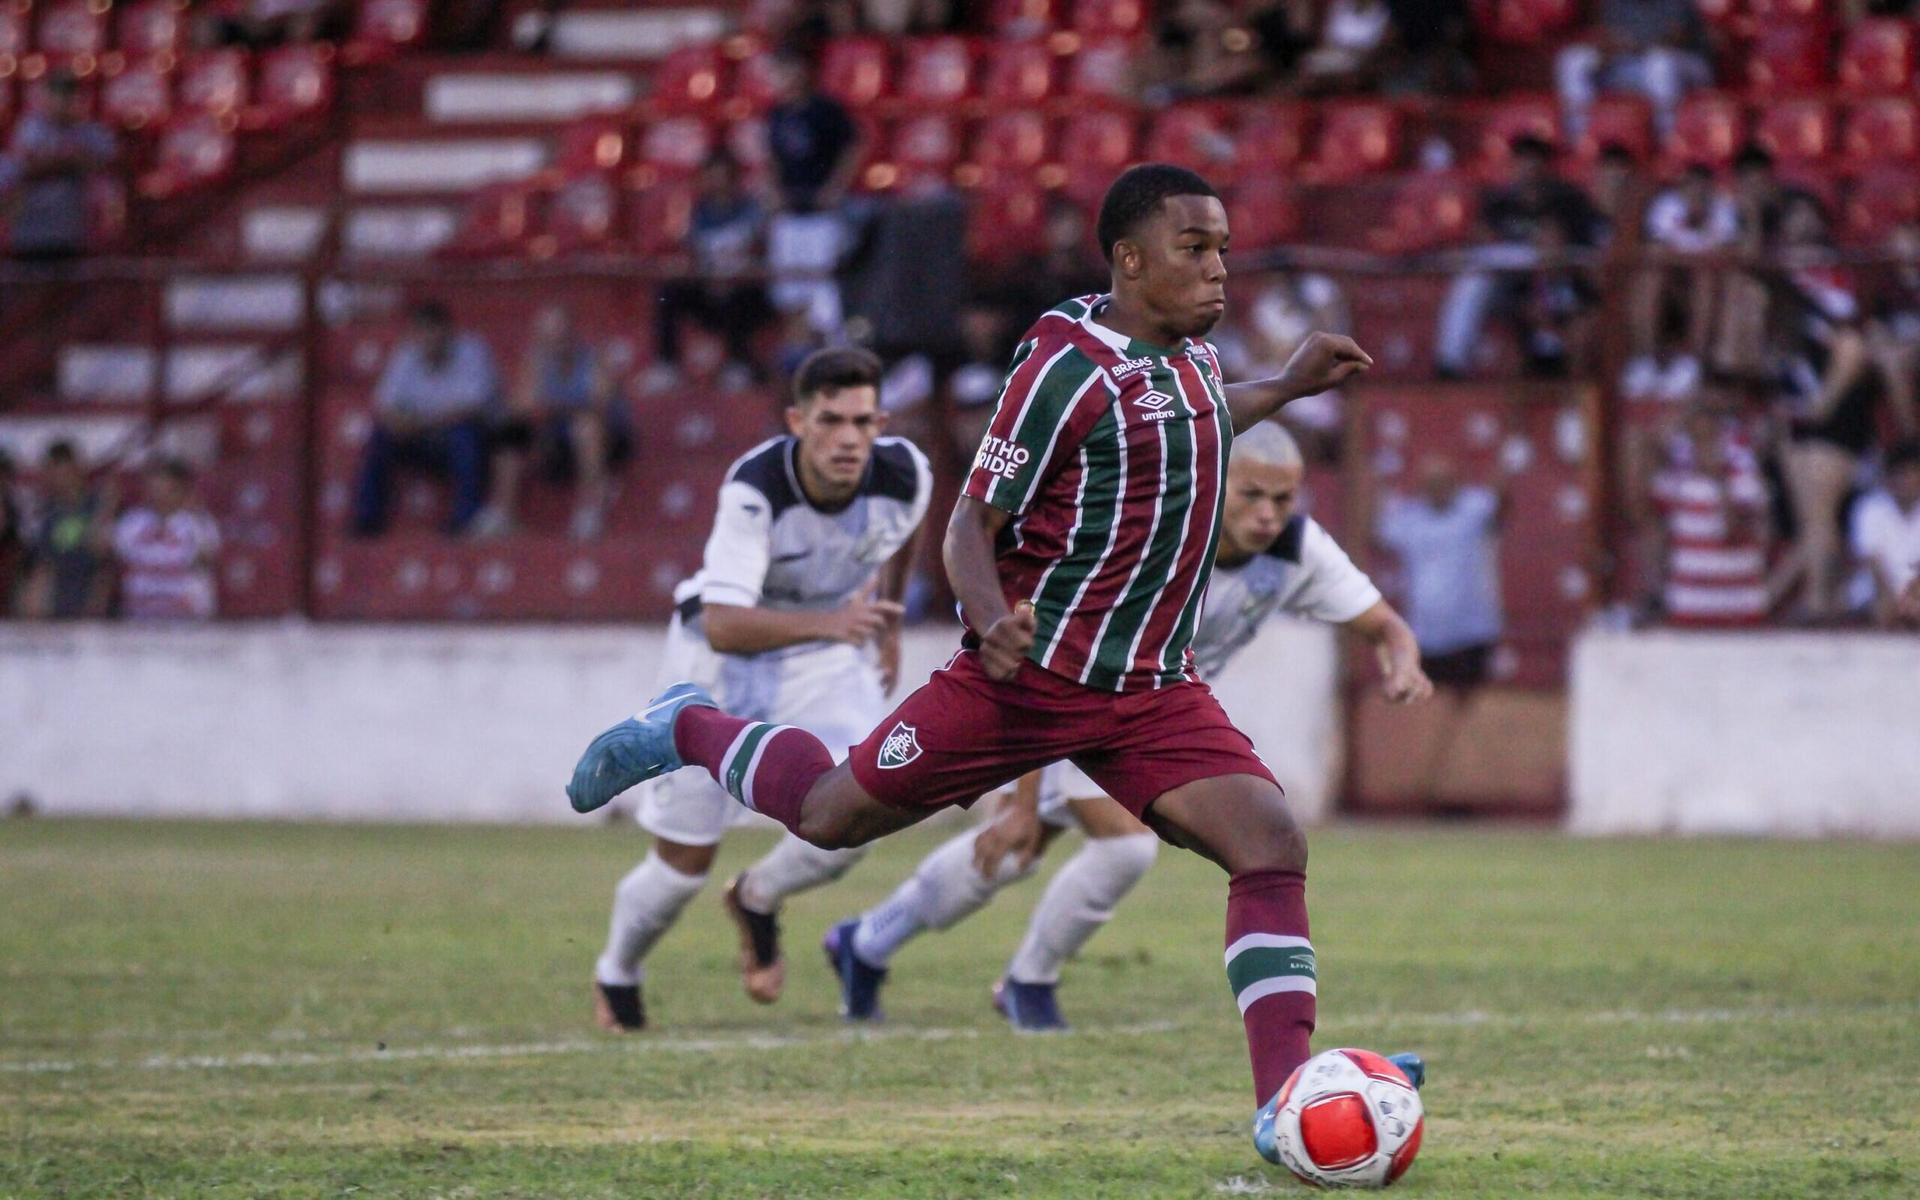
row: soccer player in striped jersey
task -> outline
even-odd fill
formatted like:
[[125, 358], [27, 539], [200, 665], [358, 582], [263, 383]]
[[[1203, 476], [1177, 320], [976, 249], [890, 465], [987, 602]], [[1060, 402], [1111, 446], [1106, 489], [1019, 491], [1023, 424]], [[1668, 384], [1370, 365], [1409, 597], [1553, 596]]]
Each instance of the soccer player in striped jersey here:
[[[878, 1018], [878, 994], [893, 956], [906, 942], [927, 929], [944, 930], [983, 908], [996, 892], [1030, 875], [1041, 857], [1068, 828], [1080, 828], [1086, 842], [1055, 875], [1033, 911], [1026, 935], [994, 990], [995, 1005], [1015, 1028], [1028, 1033], [1066, 1029], [1054, 993], [1063, 967], [1111, 917], [1117, 904], [1145, 874], [1156, 857], [1158, 838], [1068, 761], [1023, 778], [992, 818], [935, 849], [885, 901], [831, 929], [823, 945], [841, 986], [843, 1015], [858, 1020]], [[1215, 569], [1192, 646], [1202, 677], [1213, 679], [1276, 611], [1344, 626], [1375, 649], [1384, 693], [1392, 702], [1407, 703], [1431, 696], [1413, 631], [1320, 524], [1295, 510], [1304, 467], [1298, 446], [1281, 425], [1267, 421], [1241, 433], [1233, 440]]]
[[1148, 163], [1123, 172], [1104, 197], [1096, 229], [1111, 272], [1111, 293], [1070, 299], [1040, 317], [1021, 343], [942, 547], [966, 631], [962, 649], [836, 765], [830, 749], [804, 731], [728, 715], [697, 685], [677, 685], [588, 744], [567, 790], [575, 810], [591, 812], [634, 783], [692, 764], [707, 768], [735, 798], [822, 848], [861, 845], [1066, 758], [1165, 840], [1208, 857], [1228, 873], [1226, 973], [1246, 1028], [1256, 1095], [1255, 1148], [1275, 1162], [1271, 1123], [1281, 1083], [1309, 1057], [1317, 976], [1305, 905], [1306, 842], [1274, 778], [1198, 677], [1190, 645], [1216, 552], [1230, 439], [1296, 399], [1337, 387], [1372, 364], [1349, 338], [1314, 332], [1274, 378], [1226, 385], [1205, 335], [1224, 314], [1228, 218], [1216, 191], [1195, 173], [1172, 166]]

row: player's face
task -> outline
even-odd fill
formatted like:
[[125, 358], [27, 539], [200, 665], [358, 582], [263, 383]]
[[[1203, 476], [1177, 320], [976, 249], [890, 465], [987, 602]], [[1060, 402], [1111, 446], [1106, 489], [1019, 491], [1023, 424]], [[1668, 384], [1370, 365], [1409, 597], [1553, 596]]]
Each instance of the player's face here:
[[1276, 540], [1295, 512], [1302, 475], [1301, 466], [1280, 466], [1248, 460], [1230, 460], [1226, 483], [1227, 491], [1224, 509], [1224, 525], [1219, 554], [1224, 559], [1241, 560], [1266, 551]]
[[798, 453], [810, 475], [835, 490], [849, 490], [858, 485], [866, 472], [875, 439], [884, 428], [887, 414], [879, 410], [877, 389], [869, 385], [819, 393], [807, 402], [787, 409], [789, 430], [799, 441]]
[[1116, 246], [1116, 266], [1133, 284], [1140, 300], [1157, 324], [1180, 337], [1202, 337], [1218, 323], [1225, 311], [1226, 256], [1229, 239], [1228, 218], [1219, 199], [1201, 196], [1172, 196], [1163, 201], [1157, 214], [1140, 224], [1135, 234]]

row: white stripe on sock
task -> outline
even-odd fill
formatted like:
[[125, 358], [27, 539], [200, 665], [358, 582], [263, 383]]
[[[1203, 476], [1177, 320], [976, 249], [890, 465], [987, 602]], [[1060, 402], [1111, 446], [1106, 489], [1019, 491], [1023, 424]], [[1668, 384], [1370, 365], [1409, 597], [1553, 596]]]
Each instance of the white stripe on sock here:
[[759, 811], [753, 797], [754, 777], [760, 763], [772, 741], [782, 732], [794, 728], [786, 725], [771, 726], [769, 731], [759, 742], [742, 778], [741, 789], [741, 798], [746, 807], [754, 811]]
[[739, 731], [722, 757], [715, 772], [716, 780], [721, 783], [723, 788], [733, 760], [751, 731], [758, 726], [749, 723]]
[[1264, 933], [1249, 933], [1236, 940], [1225, 950], [1225, 961], [1229, 965], [1237, 955], [1247, 950], [1261, 948], [1312, 948], [1310, 940], [1301, 936]]
[[1314, 977], [1301, 975], [1283, 975], [1263, 979], [1249, 986], [1236, 997], [1239, 1009], [1243, 1015], [1256, 1001], [1271, 995], [1289, 992], [1303, 992], [1317, 996], [1317, 986]]

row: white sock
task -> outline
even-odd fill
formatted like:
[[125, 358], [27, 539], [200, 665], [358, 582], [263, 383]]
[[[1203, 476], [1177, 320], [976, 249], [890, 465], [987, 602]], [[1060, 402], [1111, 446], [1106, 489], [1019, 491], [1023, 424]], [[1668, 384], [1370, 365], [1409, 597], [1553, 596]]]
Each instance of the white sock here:
[[633, 985], [639, 983], [643, 974], [642, 959], [706, 882], [706, 874], [686, 875], [671, 867], [652, 850], [616, 887], [607, 943], [595, 966], [596, 981], [610, 985]]
[[1032, 873], [1033, 867], [1017, 871], [1011, 854], [999, 864], [992, 879], [982, 877], [973, 865], [974, 843], [984, 824], [948, 841], [929, 854], [889, 898], [862, 916], [854, 934], [854, 952], [867, 964], [884, 969], [899, 947], [926, 928], [945, 929], [982, 908], [996, 891]]
[[1158, 837], [1145, 832], [1109, 838], [1092, 838], [1054, 875], [1032, 915], [1026, 937], [1008, 966], [1008, 977], [1023, 983], [1058, 983], [1061, 969], [1111, 917], [1118, 903], [1148, 871], [1157, 855]]
[[738, 894], [742, 905], [751, 911], [770, 914], [776, 912], [786, 897], [832, 881], [840, 877], [865, 855], [866, 847], [832, 850], [820, 849], [788, 833], [760, 860], [748, 868], [742, 879]]

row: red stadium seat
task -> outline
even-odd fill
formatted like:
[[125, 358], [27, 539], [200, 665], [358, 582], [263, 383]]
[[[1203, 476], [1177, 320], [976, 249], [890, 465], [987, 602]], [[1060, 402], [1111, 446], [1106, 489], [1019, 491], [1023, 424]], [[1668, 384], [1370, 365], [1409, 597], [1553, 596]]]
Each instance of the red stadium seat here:
[[1386, 253], [1418, 253], [1464, 242], [1471, 231], [1478, 208], [1478, 188], [1472, 179], [1462, 172], [1418, 174], [1401, 185], [1391, 207], [1386, 225], [1372, 233], [1373, 249]]
[[1856, 103], [1847, 116], [1842, 144], [1844, 155], [1853, 168], [1858, 169], [1889, 161], [1910, 161], [1920, 156], [1920, 108], [1913, 100], [1902, 97], [1885, 97]]
[[981, 91], [997, 112], [1009, 107], [1038, 104], [1051, 97], [1054, 84], [1055, 56], [1043, 41], [1017, 41], [994, 44], [985, 58]]
[[1239, 159], [1243, 170], [1254, 172], [1272, 171], [1294, 166], [1305, 158], [1307, 151], [1311, 109], [1301, 104], [1254, 103], [1241, 108], [1238, 121]]
[[52, 61], [82, 63], [97, 59], [106, 48], [108, 40], [108, 6], [83, 0], [58, 0], [42, 8], [38, 18], [35, 49]]
[[1580, 13], [1579, 0], [1472, 0], [1470, 8], [1476, 26], [1493, 41], [1517, 45], [1539, 45], [1553, 41], [1557, 35], [1578, 21]]
[[1147, 6], [1144, 0], [1073, 0], [1071, 28], [1084, 36], [1102, 38], [1137, 34], [1145, 27], [1147, 20]]
[[1226, 204], [1233, 248], [1242, 252], [1267, 249], [1282, 244], [1298, 235], [1301, 227], [1301, 214], [1288, 181], [1281, 176], [1259, 176], [1245, 179], [1229, 192]]
[[820, 87], [826, 92], [850, 107], [861, 108], [868, 106], [887, 93], [889, 78], [888, 47], [883, 39], [868, 37], [842, 37], [829, 42], [821, 58], [819, 75]]
[[1664, 146], [1665, 156], [1675, 164], [1699, 163], [1716, 168], [1728, 165], [1746, 138], [1746, 116], [1739, 101], [1728, 95], [1717, 93], [1699, 93], [1684, 100], [1676, 110], [1673, 127]]
[[690, 227], [696, 195], [691, 185], [683, 182], [649, 183], [636, 181], [628, 187], [629, 236], [634, 249], [643, 257], [657, 257], [681, 253]]
[[744, 113], [764, 112], [774, 106], [779, 98], [780, 84], [776, 53], [770, 48], [756, 44], [739, 58], [733, 72], [731, 87], [732, 102]]
[[1034, 257], [1044, 250], [1047, 195], [1037, 187], [1017, 183], [1006, 186], [984, 188], [972, 194], [968, 222], [968, 256], [972, 261], [992, 265], [1005, 265]]
[[117, 69], [104, 70], [100, 89], [99, 116], [120, 129], [139, 130], [165, 120], [172, 111], [172, 81], [163, 61], [141, 59], [125, 63]]
[[1784, 165], [1818, 163], [1830, 157], [1838, 147], [1835, 116], [1831, 108], [1821, 100], [1787, 100], [1773, 102], [1760, 112], [1754, 131], [1754, 139]]
[[249, 73], [246, 52], [237, 48], [195, 52], [184, 61], [177, 87], [177, 101], [183, 110], [217, 114], [236, 111], [247, 104], [249, 96]]
[[586, 170], [611, 171], [627, 166], [632, 143], [622, 119], [615, 117], [598, 117], [573, 122], [561, 131], [553, 163], [558, 170], [569, 173]]
[[609, 173], [597, 170], [581, 170], [561, 179], [548, 197], [545, 211], [546, 239], [557, 253], [565, 253], [608, 248], [618, 230], [619, 194]]
[[1060, 25], [1060, 0], [991, 0], [987, 26], [999, 35], [1024, 38], [1055, 29]]
[[1830, 0], [1746, 0], [1746, 8], [1758, 24], [1763, 27], [1770, 23], [1796, 22], [1800, 23], [1823, 22], [1827, 19], [1830, 9], [1837, 6]]
[[1059, 133], [1057, 144], [1065, 174], [1065, 188], [1075, 200], [1096, 202], [1119, 171], [1137, 159], [1136, 125], [1131, 112], [1105, 109], [1093, 109], [1079, 112], [1068, 118]]
[[1230, 182], [1237, 166], [1237, 144], [1220, 106], [1205, 104], [1185, 104], [1164, 111], [1154, 118], [1148, 133], [1144, 155], [1148, 160], [1169, 162], [1192, 169], [1222, 187]]
[[1912, 25], [1898, 18], [1871, 18], [1858, 22], [1847, 31], [1838, 61], [1837, 80], [1848, 91], [1865, 94], [1894, 93], [1910, 88], [1915, 75], [1916, 35]]
[[1638, 96], [1609, 95], [1598, 98], [1588, 112], [1586, 128], [1573, 145], [1574, 154], [1588, 160], [1597, 158], [1601, 150], [1610, 145], [1618, 145], [1632, 153], [1636, 159], [1645, 160], [1653, 150], [1652, 108], [1646, 100]]
[[1481, 113], [1475, 158], [1478, 169], [1489, 175], [1504, 175], [1511, 160], [1511, 144], [1519, 136], [1530, 135], [1555, 144], [1559, 139], [1559, 106], [1551, 96], [1519, 96], [1499, 101], [1485, 108]]
[[421, 41], [427, 30], [428, 0], [360, 0], [354, 28], [345, 50], [347, 60], [355, 65], [384, 60]]
[[964, 37], [950, 36], [908, 40], [903, 46], [900, 74], [896, 90], [902, 100], [925, 104], [953, 104], [968, 97], [973, 84], [974, 49], [970, 41]]
[[335, 95], [334, 70], [336, 53], [332, 45], [324, 43], [293, 43], [265, 52], [261, 58], [257, 102], [247, 115], [247, 126], [254, 128], [275, 128], [330, 107]]
[[691, 174], [705, 162], [714, 147], [714, 130], [704, 121], [694, 116], [677, 116], [660, 120], [647, 127], [641, 136], [640, 160], [663, 175], [672, 176]]
[[657, 62], [651, 77], [652, 84], [648, 99], [651, 106], [661, 112], [685, 112], [705, 110], [720, 99], [724, 67], [724, 61], [716, 45], [703, 44], [679, 47]]
[[117, 22], [116, 48], [130, 57], [139, 57], [178, 53], [185, 44], [187, 5], [179, 0], [139, 0], [120, 9]]
[[1086, 42], [1070, 57], [1068, 89], [1074, 96], [1124, 98], [1131, 99], [1133, 88], [1132, 70], [1136, 52], [1131, 42], [1122, 38]]
[[236, 156], [232, 117], [198, 113], [177, 118], [162, 129], [156, 148], [156, 167], [140, 179], [140, 190], [150, 197], [163, 198], [219, 182], [231, 174]]
[[974, 139], [971, 160], [989, 173], [1031, 171], [1044, 162], [1050, 149], [1047, 122], [1039, 113], [1029, 110], [999, 113], [983, 122]]
[[1920, 172], [1909, 164], [1880, 164], [1862, 175], [1855, 183], [1844, 206], [1843, 230], [1851, 240], [1877, 242], [1895, 225], [1920, 219]]
[[894, 125], [888, 142], [891, 160], [902, 167], [936, 169], [944, 173], [957, 163], [964, 149], [964, 137], [958, 118], [940, 113], [928, 113], [903, 120]]
[[1824, 23], [1806, 22], [1764, 23], [1747, 54], [1746, 81], [1753, 91], [1768, 94], [1817, 89], [1825, 86], [1830, 62], [1828, 30]]
[[456, 257], [488, 257], [518, 254], [526, 249], [526, 239], [532, 234], [536, 210], [536, 198], [533, 189], [520, 182], [488, 184], [469, 199], [458, 228], [441, 253]]
[[29, 16], [27, 11], [11, 6], [0, 7], [0, 68], [4, 68], [7, 75], [11, 75], [20, 58], [29, 52], [31, 44]]
[[1329, 103], [1324, 109], [1313, 162], [1309, 164], [1309, 172], [1318, 182], [1344, 182], [1393, 167], [1400, 157], [1400, 114], [1392, 105], [1378, 102], [1344, 101]]
[[1704, 20], [1734, 37], [1743, 38], [1750, 36], [1752, 25], [1752, 16], [1743, 0], [1695, 0], [1696, 6]]

